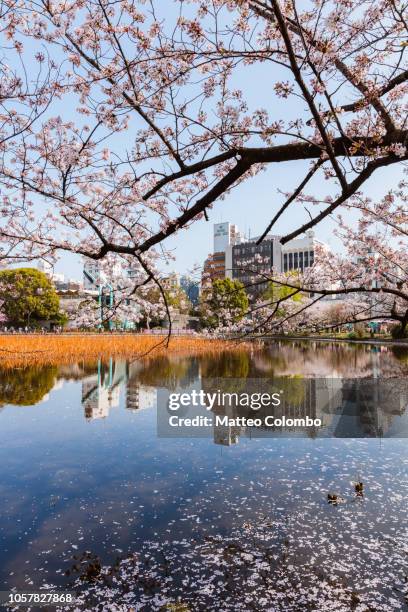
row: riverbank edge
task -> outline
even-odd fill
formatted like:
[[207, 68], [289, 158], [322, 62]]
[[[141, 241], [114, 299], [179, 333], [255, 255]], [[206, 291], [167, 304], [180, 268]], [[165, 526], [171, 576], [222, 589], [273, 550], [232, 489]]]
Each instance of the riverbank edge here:
[[247, 339], [252, 340], [265, 340], [288, 341], [292, 342], [295, 341], [307, 341], [347, 343], [348, 344], [367, 344], [393, 346], [404, 346], [408, 347], [408, 339], [373, 339], [369, 338], [363, 339], [357, 339], [339, 338], [327, 336], [328, 337], [302, 336], [288, 336], [266, 335], [258, 336], [247, 336]]

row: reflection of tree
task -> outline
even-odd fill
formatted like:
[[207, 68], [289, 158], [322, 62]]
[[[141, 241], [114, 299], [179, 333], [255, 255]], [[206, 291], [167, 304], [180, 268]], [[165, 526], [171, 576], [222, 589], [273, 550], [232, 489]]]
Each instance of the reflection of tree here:
[[180, 386], [186, 386], [197, 378], [198, 372], [197, 360], [194, 358], [173, 358], [165, 356], [160, 356], [148, 361], [144, 363], [142, 368], [137, 374], [137, 379], [140, 384], [153, 387], [164, 387], [173, 390]]
[[244, 390], [250, 367], [250, 355], [246, 352], [237, 352], [233, 353], [223, 353], [216, 355], [208, 355], [202, 357], [201, 362], [202, 388], [207, 392], [215, 392], [219, 390], [224, 393], [238, 393]]
[[79, 362], [65, 365], [60, 365], [58, 369], [58, 378], [65, 380], [81, 380], [86, 377], [92, 375], [96, 373], [98, 368], [98, 362], [94, 360], [88, 362], [84, 361]]
[[249, 373], [250, 363], [250, 355], [245, 351], [238, 351], [234, 352], [224, 352], [214, 355], [206, 355], [201, 358], [201, 372], [203, 378], [247, 378]]
[[43, 367], [28, 367], [20, 369], [10, 370], [0, 370], [0, 402], [8, 404], [19, 405], [33, 405], [38, 402], [53, 388], [58, 370], [57, 366], [45, 366]]
[[[394, 358], [390, 347], [375, 347], [371, 345], [339, 343], [328, 344], [316, 341], [279, 341], [269, 344], [262, 353], [256, 353], [254, 363], [260, 371], [259, 377], [264, 377], [268, 370], [268, 365], [275, 376], [288, 376], [299, 375], [309, 377], [332, 377], [353, 378], [368, 377], [372, 375], [373, 367], [378, 367], [383, 377], [393, 377], [399, 374], [404, 375], [407, 370], [404, 358], [405, 349], [397, 347], [400, 351], [399, 365]], [[258, 375], [250, 373], [254, 378]]]
[[253, 377], [261, 378], [268, 377], [273, 377], [275, 373], [286, 370], [288, 366], [284, 353], [280, 351], [271, 352], [270, 348], [266, 348], [261, 351], [259, 351], [254, 354], [251, 366], [254, 369]]
[[403, 364], [408, 366], [408, 348], [403, 346], [393, 346], [392, 348], [392, 352], [396, 359]]
[[303, 404], [305, 400], [306, 389], [307, 381], [302, 377], [297, 376], [290, 378], [280, 378], [278, 383], [284, 399], [285, 399], [286, 404], [289, 404], [293, 406], [299, 406]]

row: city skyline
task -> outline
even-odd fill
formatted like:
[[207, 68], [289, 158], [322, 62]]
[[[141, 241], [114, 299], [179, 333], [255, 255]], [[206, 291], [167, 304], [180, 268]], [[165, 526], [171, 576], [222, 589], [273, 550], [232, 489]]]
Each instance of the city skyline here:
[[[237, 226], [246, 237], [260, 235], [264, 230], [270, 220], [271, 212], [276, 209], [275, 198], [271, 193], [270, 177], [265, 174], [243, 184], [223, 201], [215, 204], [208, 212], [209, 222], [203, 219], [195, 222], [188, 229], [165, 241], [164, 245], [173, 255], [175, 259], [161, 265], [160, 270], [165, 273], [188, 274], [198, 264], [203, 263], [212, 249], [213, 236], [212, 231], [213, 224], [229, 221]], [[386, 185], [396, 183], [401, 178], [397, 168], [391, 167], [382, 169], [366, 183], [366, 195], [379, 198], [386, 190]], [[306, 165], [302, 162], [297, 162], [281, 169], [278, 176], [274, 177], [273, 191], [290, 191], [289, 185], [295, 185], [297, 179], [302, 177]], [[82, 278], [82, 265], [81, 256], [65, 252], [54, 267], [55, 273], [64, 273], [66, 277], [78, 280]], [[334, 234], [337, 224], [334, 218], [325, 218], [315, 229], [316, 239], [324, 241], [335, 252], [343, 251], [342, 243]], [[280, 220], [272, 230], [274, 234], [283, 235], [293, 226], [292, 216]], [[347, 210], [348, 220], [357, 219], [357, 214]], [[309, 217], [307, 211], [302, 209], [298, 213], [301, 219]]]

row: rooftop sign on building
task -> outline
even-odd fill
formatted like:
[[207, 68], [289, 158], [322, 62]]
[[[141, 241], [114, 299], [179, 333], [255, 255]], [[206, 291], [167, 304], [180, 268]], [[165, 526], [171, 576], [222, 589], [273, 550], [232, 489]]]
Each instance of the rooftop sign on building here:
[[240, 240], [240, 235], [236, 225], [229, 222], [223, 222], [225, 223], [214, 224], [214, 253], [221, 252], [225, 252], [227, 248], [231, 245], [237, 244]]

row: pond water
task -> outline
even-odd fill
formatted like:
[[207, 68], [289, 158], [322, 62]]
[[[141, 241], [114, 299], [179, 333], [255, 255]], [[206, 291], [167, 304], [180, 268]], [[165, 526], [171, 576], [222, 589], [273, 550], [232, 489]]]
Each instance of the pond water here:
[[[407, 602], [408, 548], [406, 513], [408, 486], [408, 397], [407, 392], [408, 350], [402, 347], [287, 342], [271, 344], [263, 348], [189, 358], [174, 356], [152, 358], [143, 363], [116, 360], [0, 371], [0, 423], [1, 429], [0, 590], [68, 589], [79, 593], [77, 609], [147, 610], [404, 610]], [[313, 397], [320, 411], [332, 426], [324, 433], [295, 435], [281, 430], [270, 437], [246, 429], [226, 428], [198, 438], [166, 438], [157, 435], [157, 411], [166, 410], [158, 401], [160, 393], [208, 386], [213, 381], [245, 380], [276, 381], [294, 392], [290, 402], [300, 408]], [[353, 403], [353, 423], [358, 425], [355, 438], [343, 432], [337, 413]], [[377, 381], [361, 403], [354, 388], [360, 380]], [[322, 396], [316, 381], [335, 381], [335, 401], [330, 396], [331, 382]]]

